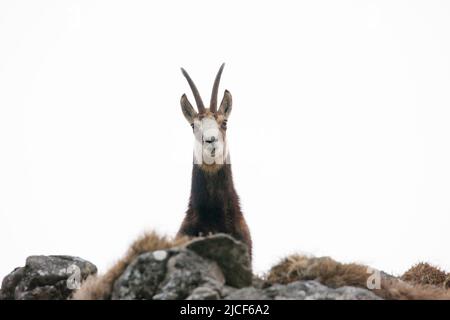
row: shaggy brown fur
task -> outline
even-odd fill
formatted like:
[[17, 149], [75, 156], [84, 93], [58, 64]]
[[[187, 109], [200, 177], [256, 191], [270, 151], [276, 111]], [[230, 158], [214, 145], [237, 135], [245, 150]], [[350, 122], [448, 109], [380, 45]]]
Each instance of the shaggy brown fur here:
[[432, 285], [448, 289], [450, 284], [449, 281], [450, 279], [449, 274], [438, 268], [427, 263], [422, 262], [417, 264], [412, 267], [401, 276], [402, 280], [415, 284]]
[[[335, 288], [343, 286], [354, 286], [363, 288], [367, 288], [367, 281], [370, 274], [367, 266], [351, 263], [345, 264], [337, 262], [328, 257], [323, 257], [317, 258], [300, 255], [293, 255], [286, 258], [272, 268], [267, 276], [267, 281], [271, 283], [288, 283], [299, 280], [316, 280], [325, 285]], [[419, 284], [413, 285], [389, 276], [381, 275], [381, 289], [372, 289], [375, 294], [385, 299], [398, 300], [446, 299], [450, 299], [450, 290], [446, 290], [432, 286]]]
[[136, 257], [142, 253], [158, 250], [168, 249], [168, 248], [180, 246], [190, 240], [186, 237], [180, 237], [176, 239], [171, 239], [164, 236], [160, 236], [155, 232], [148, 232], [143, 235], [132, 244], [123, 258], [116, 262], [104, 275], [96, 276], [92, 276], [82, 283], [82, 285], [80, 289], [74, 292], [72, 299], [77, 300], [101, 300], [110, 299], [113, 285], [116, 279], [122, 274], [125, 269]]
[[236, 239], [244, 242], [248, 246], [250, 258], [252, 254], [252, 244], [248, 227], [241, 212], [238, 196], [234, 188], [230, 164], [224, 164], [217, 172], [206, 172], [197, 165], [193, 165], [191, 193], [187, 212], [177, 236], [196, 236], [207, 235], [211, 233], [224, 233], [229, 234]]

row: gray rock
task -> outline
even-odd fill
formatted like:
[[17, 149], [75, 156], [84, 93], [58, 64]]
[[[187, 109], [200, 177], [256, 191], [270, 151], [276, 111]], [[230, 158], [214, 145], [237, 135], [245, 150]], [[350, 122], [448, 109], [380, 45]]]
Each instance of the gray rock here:
[[202, 286], [195, 288], [192, 292], [186, 299], [187, 300], [217, 300], [221, 298], [220, 293], [216, 289], [206, 286]]
[[115, 281], [112, 296], [112, 300], [120, 300], [151, 299], [155, 295], [160, 283], [163, 281], [166, 271], [166, 264], [169, 258], [174, 253], [170, 251], [161, 250], [158, 251], [141, 254], [130, 263], [121, 276]]
[[346, 286], [339, 288], [335, 289], [335, 293], [339, 294], [338, 295], [339, 300], [382, 300], [382, 299], [371, 291], [366, 289], [354, 287]]
[[265, 293], [272, 299], [279, 300], [304, 300], [306, 296], [308, 289], [304, 282], [296, 282], [284, 285], [277, 284], [265, 289]]
[[97, 269], [95, 265], [87, 261], [77, 257], [67, 256], [31, 256], [26, 259], [26, 263], [24, 267], [17, 268], [3, 279], [2, 286], [0, 293], [0, 299], [23, 300], [52, 300], [67, 299], [74, 289], [79, 288], [81, 282], [89, 276], [97, 273]]
[[226, 284], [237, 288], [241, 288], [249, 286], [252, 284], [252, 274], [251, 263], [246, 244], [236, 240], [230, 236], [225, 234], [216, 234], [208, 237], [196, 239], [186, 244], [186, 248], [193, 251], [201, 256], [216, 261], [226, 278]]
[[189, 250], [180, 250], [179, 253], [170, 258], [167, 263], [167, 272], [164, 280], [161, 284], [157, 295], [153, 295], [153, 299], [158, 300], [162, 300], [185, 299], [190, 296], [194, 289], [201, 286], [206, 286], [210, 288], [220, 287], [226, 282], [223, 274], [216, 262], [203, 258]]
[[25, 268], [21, 267], [15, 269], [8, 275], [3, 279], [2, 284], [0, 291], [0, 300], [11, 300], [15, 299], [15, 297], [14, 292], [19, 283], [24, 276], [25, 270]]
[[272, 299], [281, 300], [380, 300], [380, 298], [370, 291], [365, 289], [353, 287], [343, 287], [335, 289], [327, 287], [316, 281], [311, 280], [309, 281], [298, 281], [285, 285], [276, 284], [264, 290], [267, 295]]
[[270, 298], [266, 293], [264, 290], [255, 288], [253, 287], [245, 287], [247, 288], [243, 288], [233, 291], [225, 297], [225, 300], [269, 300]]
[[277, 284], [265, 289], [266, 294], [268, 294], [272, 299], [281, 300], [292, 300], [290, 299], [299, 300], [297, 299], [303, 300], [313, 296], [319, 299], [325, 299], [328, 293], [333, 289], [325, 286], [316, 281], [298, 281], [283, 285]]
[[223, 298], [230, 295], [236, 291], [241, 289], [238, 289], [225, 285], [221, 287], [220, 293], [222, 298]]

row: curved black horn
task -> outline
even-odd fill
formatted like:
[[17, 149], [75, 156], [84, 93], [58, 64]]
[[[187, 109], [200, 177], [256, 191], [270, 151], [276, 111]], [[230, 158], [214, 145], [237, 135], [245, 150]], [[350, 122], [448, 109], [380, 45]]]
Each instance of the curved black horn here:
[[194, 83], [187, 72], [182, 68], [181, 69], [182, 73], [188, 82], [191, 89], [193, 93], [197, 106], [199, 113], [203, 113], [205, 112], [205, 108], [199, 92]]
[[213, 87], [211, 96], [210, 105], [210, 111], [212, 112], [216, 112], [217, 110], [217, 102], [218, 90], [221, 76], [225, 63], [223, 63], [220, 68], [216, 76]]

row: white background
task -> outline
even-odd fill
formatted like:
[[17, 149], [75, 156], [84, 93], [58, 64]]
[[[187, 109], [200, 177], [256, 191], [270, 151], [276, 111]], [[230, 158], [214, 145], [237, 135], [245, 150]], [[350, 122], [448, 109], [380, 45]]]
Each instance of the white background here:
[[236, 187], [254, 240], [254, 270], [265, 271], [281, 257], [294, 252], [333, 256], [336, 260], [362, 262], [399, 275], [415, 262], [426, 260], [450, 271], [450, 165], [450, 3], [446, 1], [146, 1], [0, 1], [0, 279], [32, 254], [69, 254], [91, 260], [104, 272], [146, 228], [174, 236], [183, 218], [189, 196], [193, 140], [191, 128], [182, 116], [179, 100], [182, 93], [192, 94], [178, 67], [187, 68], [207, 102], [218, 66], [226, 61], [220, 93], [227, 87], [233, 95], [234, 104], [229, 123], [229, 140]]

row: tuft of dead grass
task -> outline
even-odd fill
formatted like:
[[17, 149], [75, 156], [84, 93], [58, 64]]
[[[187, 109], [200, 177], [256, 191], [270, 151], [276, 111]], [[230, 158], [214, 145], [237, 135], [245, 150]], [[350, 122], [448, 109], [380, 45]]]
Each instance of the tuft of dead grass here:
[[424, 262], [420, 262], [412, 267], [401, 276], [402, 280], [415, 284], [432, 285], [445, 288], [447, 289], [450, 284], [449, 282], [450, 278], [448, 274], [439, 268], [428, 263]]
[[[271, 268], [265, 279], [270, 283], [280, 283], [284, 284], [300, 280], [315, 280], [327, 286], [335, 288], [345, 286], [353, 286], [368, 289], [368, 280], [371, 275], [370, 268], [363, 265], [352, 263], [340, 263], [328, 257], [310, 257], [302, 255], [292, 255], [287, 257]], [[435, 299], [450, 299], [450, 291], [448, 290], [425, 284], [411, 284], [396, 278], [384, 275], [380, 273], [379, 289], [372, 289], [375, 294], [385, 299], [394, 300], [412, 300]]]
[[272, 283], [280, 283], [285, 284], [299, 280], [316, 280], [331, 287], [335, 288], [343, 286], [357, 286], [363, 283], [365, 284], [368, 278], [367, 267], [356, 264], [345, 264], [339, 263], [328, 257], [310, 257], [303, 255], [292, 255], [284, 259], [272, 268], [267, 276], [267, 280]]

